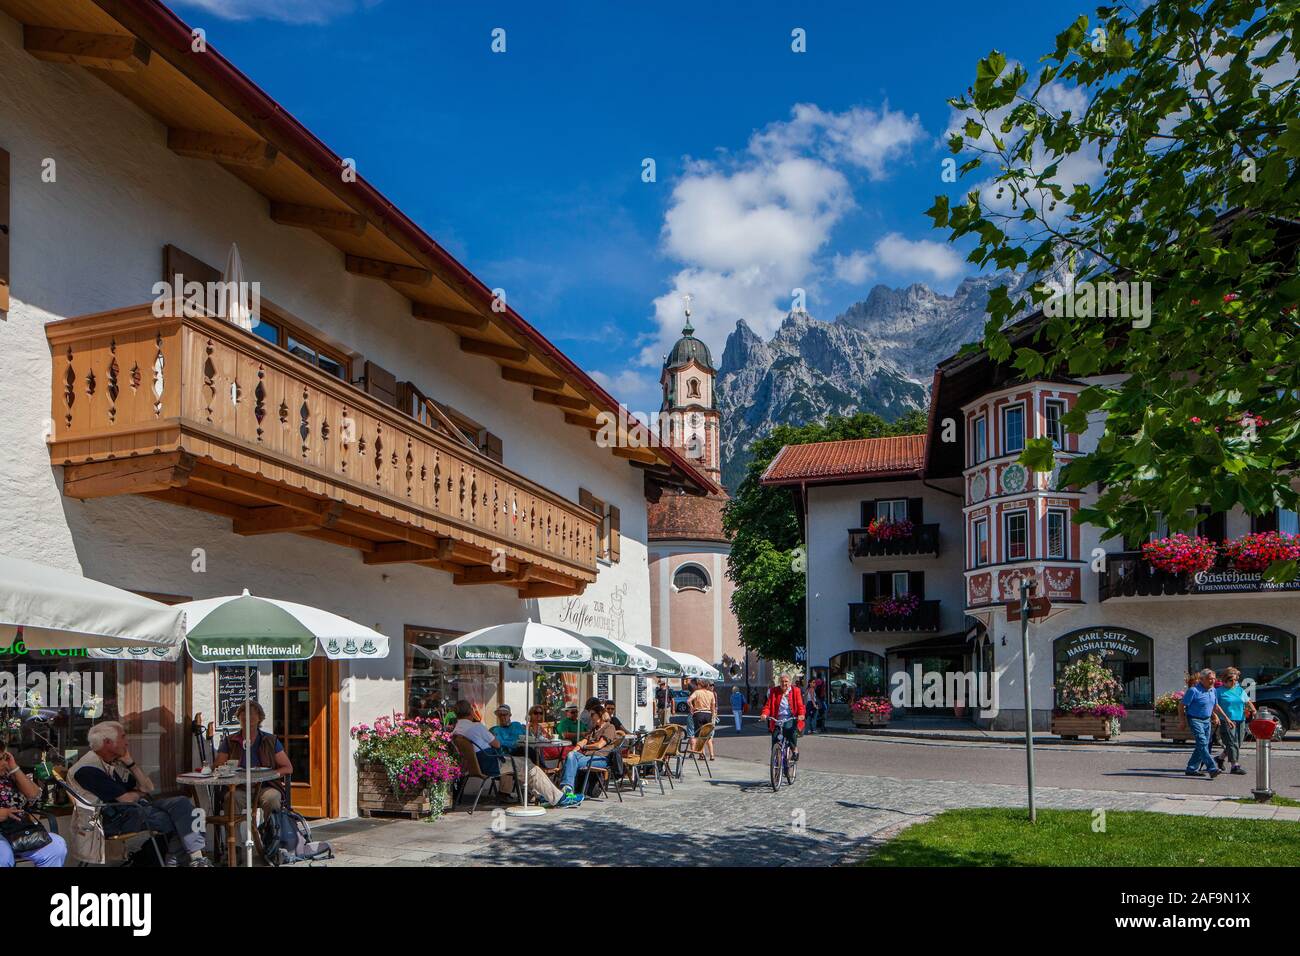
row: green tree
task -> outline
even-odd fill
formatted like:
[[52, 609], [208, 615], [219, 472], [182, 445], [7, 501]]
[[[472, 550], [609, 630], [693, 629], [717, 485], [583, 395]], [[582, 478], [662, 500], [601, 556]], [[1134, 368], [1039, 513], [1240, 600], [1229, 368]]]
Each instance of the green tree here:
[[751, 444], [752, 459], [734, 497], [728, 503], [723, 516], [724, 528], [732, 541], [727, 573], [735, 585], [731, 606], [737, 617], [742, 643], [768, 659], [793, 660], [795, 648], [804, 645], [805, 623], [804, 605], [805, 587], [799, 520], [789, 488], [761, 486], [760, 478], [780, 449], [786, 445], [926, 432], [926, 412], [910, 411], [891, 424], [868, 412], [799, 426], [779, 425], [771, 434]]
[[[1047, 301], [1052, 290], [1043, 286], [1013, 300], [1003, 289], [990, 296], [983, 348], [1028, 376], [1125, 374], [1120, 384], [1090, 386], [1064, 424], [1080, 433], [1090, 412], [1105, 412], [1105, 430], [1095, 451], [1074, 461], [1062, 478], [1079, 486], [1101, 481], [1100, 499], [1080, 517], [1113, 533], [1148, 533], [1162, 512], [1173, 529], [1189, 529], [1197, 505], [1264, 513], [1276, 506], [1297, 507], [1291, 483], [1300, 455], [1300, 286], [1295, 239], [1300, 211], [1297, 0], [1260, 4], [1255, 0], [1157, 0], [1153, 3], [1098, 8], [1095, 24], [1081, 16], [1060, 35], [1035, 75], [995, 50], [977, 64], [974, 86], [952, 103], [965, 122], [948, 142], [953, 153], [967, 157], [960, 174], [980, 182], [957, 204], [940, 195], [927, 214], [954, 239], [975, 238], [969, 261], [1060, 277], [1077, 270], [1076, 284], [1114, 281], [1149, 283], [1153, 306], [1147, 317], [1112, 307], [1099, 316], [1050, 316], [1026, 346], [1014, 349], [1004, 327], [1022, 307]], [[1040, 471], [1052, 467], [1048, 440], [1030, 442], [1021, 462]]]

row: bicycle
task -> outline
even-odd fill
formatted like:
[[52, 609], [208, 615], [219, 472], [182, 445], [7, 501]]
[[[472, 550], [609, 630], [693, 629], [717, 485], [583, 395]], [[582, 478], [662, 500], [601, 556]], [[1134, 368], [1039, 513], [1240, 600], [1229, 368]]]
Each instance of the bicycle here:
[[785, 733], [787, 727], [795, 724], [796, 718], [790, 718], [783, 722], [772, 721], [776, 726], [773, 735], [770, 764], [770, 780], [774, 793], [780, 790], [782, 776], [789, 785], [794, 783], [797, 771], [797, 763], [793, 757], [793, 749]]

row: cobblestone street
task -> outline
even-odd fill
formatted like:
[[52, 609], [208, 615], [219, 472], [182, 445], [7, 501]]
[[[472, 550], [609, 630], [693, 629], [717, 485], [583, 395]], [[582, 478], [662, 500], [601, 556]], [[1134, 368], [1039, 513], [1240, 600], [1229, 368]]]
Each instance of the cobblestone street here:
[[[977, 806], [1024, 806], [1024, 787], [999, 784], [889, 778], [816, 771], [801, 771], [795, 785], [772, 794], [762, 763], [720, 758], [714, 765], [714, 778], [700, 777], [688, 766], [675, 790], [662, 796], [651, 782], [644, 796], [625, 793], [622, 804], [613, 796], [531, 819], [513, 818], [490, 806], [471, 815], [460, 809], [433, 824], [395, 820], [353, 820], [317, 828], [318, 838], [332, 841], [337, 855], [334, 866], [453, 865], [828, 865], [869, 850], [872, 838], [886, 839], [902, 827], [944, 809]], [[1219, 815], [1273, 815], [1273, 808], [1254, 808], [1217, 797], [1043, 787], [1038, 790], [1039, 806], [1054, 808], [1137, 810]], [[1277, 818], [1300, 819], [1300, 809], [1282, 809]]]

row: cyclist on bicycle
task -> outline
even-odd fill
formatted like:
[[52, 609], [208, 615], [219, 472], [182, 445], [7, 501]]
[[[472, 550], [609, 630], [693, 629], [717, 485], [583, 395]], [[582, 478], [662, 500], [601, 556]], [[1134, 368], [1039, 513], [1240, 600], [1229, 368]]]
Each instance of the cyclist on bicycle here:
[[789, 673], [782, 673], [779, 677], [779, 683], [769, 690], [768, 698], [761, 713], [768, 721], [769, 730], [775, 740], [778, 729], [782, 731], [793, 752], [793, 760], [798, 761], [798, 737], [804, 726], [806, 713], [803, 698], [799, 688], [793, 685]]

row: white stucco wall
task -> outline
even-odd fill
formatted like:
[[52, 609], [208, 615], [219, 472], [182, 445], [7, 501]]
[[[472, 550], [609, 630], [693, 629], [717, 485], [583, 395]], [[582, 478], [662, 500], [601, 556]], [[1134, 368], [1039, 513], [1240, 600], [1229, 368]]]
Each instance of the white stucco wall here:
[[[39, 62], [23, 52], [21, 25], [0, 14], [0, 146], [11, 153], [11, 310], [0, 324], [0, 444], [7, 450], [0, 474], [0, 536], [5, 552], [85, 574], [122, 587], [200, 598], [249, 590], [257, 594], [314, 604], [375, 627], [392, 638], [392, 655], [386, 660], [343, 666], [343, 676], [358, 677], [354, 700], [341, 702], [340, 731], [404, 706], [402, 628], [408, 624], [466, 630], [535, 614], [545, 621], [560, 616], [558, 598], [529, 607], [506, 587], [455, 587], [447, 574], [413, 566], [367, 567], [354, 551], [292, 535], [239, 538], [223, 518], [143, 498], [122, 497], [78, 502], [61, 495], [61, 469], [51, 467], [45, 441], [50, 424], [51, 376], [45, 322], [149, 301], [162, 271], [162, 247], [170, 242], [220, 268], [232, 241], [238, 243], [248, 277], [260, 281], [264, 297], [476, 419], [503, 438], [506, 465], [575, 502], [581, 485], [622, 510], [622, 562], [601, 567], [599, 579], [580, 600], [622, 604], [623, 629], [630, 640], [650, 642], [643, 474], [595, 445], [582, 429], [564, 425], [561, 410], [531, 402], [529, 387], [502, 382], [492, 361], [460, 352], [453, 332], [410, 318], [408, 301], [383, 283], [346, 274], [339, 251], [308, 231], [274, 225], [265, 199], [214, 164], [180, 157], [166, 149], [164, 126], [101, 83], [91, 71]], [[350, 754], [343, 754], [340, 796], [345, 814], [351, 812]], [[210, 680], [194, 680], [194, 708], [211, 714]], [[206, 549], [206, 571], [191, 571], [194, 548]], [[42, 163], [54, 160], [55, 182], [42, 182]]]
[[[815, 486], [808, 488], [810, 517], [807, 535], [810, 604], [809, 641], [811, 667], [828, 666], [830, 657], [849, 650], [866, 650], [883, 655], [887, 648], [960, 630], [964, 619], [964, 591], [961, 499], [914, 481]], [[925, 599], [940, 601], [940, 631], [923, 635], [899, 632], [852, 634], [849, 624], [849, 604], [862, 602], [862, 574], [878, 570], [908, 570], [925, 572]], [[939, 523], [940, 543], [938, 557], [915, 556], [850, 558], [848, 552], [849, 530], [860, 526], [861, 502], [866, 499], [922, 497], [925, 523]]]

